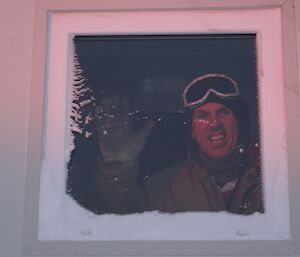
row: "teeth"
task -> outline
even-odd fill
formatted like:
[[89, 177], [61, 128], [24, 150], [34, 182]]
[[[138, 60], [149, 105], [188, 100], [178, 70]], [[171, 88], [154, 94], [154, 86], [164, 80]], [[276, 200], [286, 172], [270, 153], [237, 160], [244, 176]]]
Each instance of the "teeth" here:
[[214, 141], [221, 140], [225, 138], [225, 135], [223, 134], [219, 134], [221, 135], [216, 135], [210, 136], [210, 140]]

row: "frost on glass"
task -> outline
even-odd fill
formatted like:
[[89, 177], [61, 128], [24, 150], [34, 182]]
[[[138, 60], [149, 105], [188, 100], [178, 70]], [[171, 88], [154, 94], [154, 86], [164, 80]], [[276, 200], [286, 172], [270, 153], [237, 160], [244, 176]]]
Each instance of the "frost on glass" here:
[[[79, 204], [88, 210], [98, 214], [111, 213], [124, 214], [156, 210], [169, 213], [193, 211], [227, 211], [239, 214], [252, 214], [256, 212], [264, 212], [259, 140], [259, 127], [257, 93], [255, 35], [187, 35], [177, 36], [79, 36], [74, 38], [74, 79], [72, 88], [71, 127], [74, 145], [68, 165], [67, 192]], [[209, 86], [215, 89], [206, 95], [208, 85], [201, 82], [200, 86], [207, 89], [196, 90], [196, 97], [183, 94], [188, 85], [195, 79], [204, 77], [211, 79]], [[187, 106], [189, 96], [196, 103], [196, 107]], [[201, 115], [196, 114], [195, 108], [205, 107], [209, 109], [201, 110]], [[235, 82], [239, 90], [233, 94], [230, 90], [234, 90]], [[221, 147], [228, 148], [224, 153]]]
[[[81, 162], [82, 147], [86, 146], [89, 149], [89, 141], [85, 139], [90, 139], [93, 133], [92, 122], [94, 114], [93, 113], [93, 109], [95, 105], [95, 98], [92, 89], [89, 85], [88, 80], [85, 75], [78, 58], [75, 39], [74, 41], [73, 56], [73, 78], [71, 94], [71, 100], [70, 115], [71, 120], [70, 124], [71, 134], [72, 134], [70, 143], [75, 149], [72, 150], [70, 160], [68, 164], [67, 193], [74, 197], [80, 204], [83, 203], [81, 189], [87, 185], [84, 182], [87, 178], [84, 173], [77, 174], [79, 170], [83, 169], [83, 165], [87, 165], [88, 161], [85, 159]], [[77, 163], [81, 163], [83, 164], [74, 171], [73, 170], [75, 165], [77, 168]], [[83, 183], [79, 184], [79, 178]], [[81, 147], [75, 147], [79, 145]]]
[[88, 82], [84, 75], [82, 68], [79, 62], [75, 46], [74, 48], [74, 67], [73, 71], [74, 75], [73, 77], [72, 92], [72, 98], [71, 117], [73, 121], [71, 124], [71, 128], [72, 132], [82, 134], [88, 139], [91, 135], [91, 131], [90, 124], [92, 120], [93, 116], [91, 108], [94, 104], [95, 98], [92, 93], [92, 89], [88, 86]]

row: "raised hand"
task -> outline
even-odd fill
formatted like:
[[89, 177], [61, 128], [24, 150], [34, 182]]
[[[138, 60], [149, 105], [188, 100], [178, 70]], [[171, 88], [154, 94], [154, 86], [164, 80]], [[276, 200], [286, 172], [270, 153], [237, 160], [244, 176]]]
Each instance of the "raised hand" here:
[[98, 144], [100, 148], [104, 163], [129, 162], [136, 162], [141, 153], [144, 148], [148, 138], [156, 123], [152, 120], [146, 120], [142, 127], [137, 132], [133, 125], [133, 121], [129, 114], [127, 99], [126, 99], [116, 95], [102, 100], [101, 104], [95, 108], [95, 113], [97, 128], [97, 132]]

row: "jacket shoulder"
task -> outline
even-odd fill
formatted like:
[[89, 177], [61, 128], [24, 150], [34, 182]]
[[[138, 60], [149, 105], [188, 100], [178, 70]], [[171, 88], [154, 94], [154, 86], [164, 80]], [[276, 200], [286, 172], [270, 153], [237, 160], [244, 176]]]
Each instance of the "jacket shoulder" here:
[[188, 161], [184, 161], [174, 165], [166, 169], [159, 171], [153, 175], [149, 178], [145, 180], [144, 185], [145, 193], [147, 197], [149, 206], [151, 210], [161, 210], [162, 208], [162, 196], [166, 195], [166, 194], [170, 189], [174, 181], [181, 171], [189, 167], [192, 164]]

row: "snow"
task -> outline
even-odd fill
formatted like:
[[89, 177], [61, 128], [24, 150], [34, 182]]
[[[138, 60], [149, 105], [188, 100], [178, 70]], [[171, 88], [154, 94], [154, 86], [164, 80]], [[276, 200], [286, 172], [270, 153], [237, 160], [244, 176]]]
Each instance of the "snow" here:
[[288, 234], [281, 230], [277, 231], [270, 220], [269, 214], [256, 214], [249, 216], [245, 216], [230, 214], [225, 212], [213, 213], [198, 212], [171, 214], [162, 214], [158, 212], [146, 212], [142, 214], [118, 215], [107, 214], [101, 215], [96, 215], [82, 208], [76, 203], [66, 194], [58, 192], [53, 185], [53, 175], [45, 163], [42, 172], [42, 177], [40, 205], [40, 223], [38, 236], [39, 240], [140, 240], [265, 240], [270, 239], [277, 240], [287, 238]]

